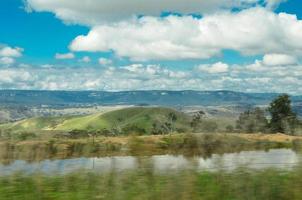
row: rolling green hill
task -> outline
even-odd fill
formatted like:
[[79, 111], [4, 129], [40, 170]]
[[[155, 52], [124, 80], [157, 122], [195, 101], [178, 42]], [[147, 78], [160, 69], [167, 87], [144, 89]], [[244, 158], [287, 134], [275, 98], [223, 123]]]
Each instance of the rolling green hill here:
[[[26, 131], [24, 130], [33, 131], [38, 130], [53, 131], [89, 130], [107, 130], [109, 131], [116, 130], [120, 131], [132, 129], [141, 130], [146, 133], [151, 133], [155, 129], [184, 130], [188, 129], [190, 119], [187, 115], [169, 108], [153, 107], [134, 107], [103, 113], [99, 113], [91, 115], [83, 116], [55, 117], [43, 117], [27, 119], [21, 121], [0, 126], [3, 129], [9, 129], [19, 131]], [[171, 116], [175, 116], [175, 121], [171, 120]], [[166, 125], [171, 123], [170, 127]]]

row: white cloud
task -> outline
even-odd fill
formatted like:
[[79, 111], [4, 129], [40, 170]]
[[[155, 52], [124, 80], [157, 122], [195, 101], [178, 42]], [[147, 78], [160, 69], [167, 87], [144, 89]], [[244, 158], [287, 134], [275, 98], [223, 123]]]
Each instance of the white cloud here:
[[85, 56], [83, 57], [78, 61], [87, 63], [91, 62], [91, 60], [89, 56]]
[[[29, 83], [26, 81], [30, 81], [31, 77], [32, 79], [31, 73], [23, 69], [9, 68], [11, 69], [0, 69], [0, 75], [1, 73], [0, 80], [0, 84], [1, 86], [4, 85], [9, 84], [13, 86], [12, 88], [19, 88], [17, 87], [21, 84], [18, 84], [22, 82], [26, 84]], [[2, 88], [4, 87], [0, 87]]]
[[5, 65], [10, 65], [14, 63], [15, 63], [15, 59], [10, 57], [1, 57], [0, 60], [0, 64]]
[[214, 74], [217, 73], [223, 73], [228, 72], [229, 68], [228, 64], [222, 63], [223, 62], [219, 62], [212, 65], [203, 64], [205, 65], [199, 65], [197, 68], [198, 70]]
[[64, 54], [56, 53], [55, 56], [56, 59], [62, 59], [60, 60], [65, 59], [71, 59], [75, 58], [75, 55], [72, 53], [68, 53]]
[[13, 47], [6, 46], [1, 48], [0, 46], [0, 57], [21, 57], [22, 55], [23, 49], [18, 47], [13, 48]]
[[99, 60], [99, 64], [103, 65], [104, 66], [111, 65], [112, 64], [112, 60], [104, 58], [99, 58], [98, 62]]
[[284, 54], [265, 54], [263, 58], [263, 64], [270, 66], [283, 65], [288, 65], [295, 64], [297, 63], [297, 59], [296, 57]]
[[250, 71], [266, 71], [267, 69], [267, 68], [264, 64], [263, 66], [263, 62], [258, 60], [256, 60], [255, 63], [251, 64], [246, 66], [246, 69]]
[[9, 66], [15, 63], [15, 59], [22, 56], [23, 49], [18, 47], [12, 47], [8, 46], [4, 45], [6, 46], [0, 46], [0, 65]]
[[44, 68], [53, 68], [54, 66], [55, 65], [47, 64], [43, 64], [39, 67]]
[[[279, 70], [281, 69], [282, 70], [290, 68], [297, 68], [295, 67], [299, 66], [298, 61], [298, 59], [294, 56], [283, 54], [268, 54], [264, 55], [262, 60], [254, 60], [256, 61], [252, 64], [246, 66], [246, 69], [252, 71], [258, 72], [263, 71], [271, 71], [271, 73], [277, 73], [281, 71]], [[283, 72], [281, 72], [281, 73], [285, 73]]]
[[[67, 0], [26, 0], [26, 4], [27, 10], [34, 10], [40, 12], [50, 12], [55, 13], [56, 17], [68, 23], [72, 23], [88, 25], [92, 26], [106, 23], [107, 22], [119, 21], [131, 18], [134, 16], [142, 15], [149, 16], [159, 16], [163, 11], [170, 12], [175, 12], [185, 14], [197, 13], [202, 14], [214, 13], [220, 10], [230, 10], [234, 8], [242, 9], [251, 7], [256, 4], [261, 5], [263, 4], [263, 0], [149, 0], [145, 1], [139, 0], [87, 0], [83, 1]], [[267, 0], [267, 7], [273, 7], [281, 1], [279, 0]]]
[[301, 55], [302, 51], [302, 34], [302, 21], [298, 20], [296, 16], [283, 13], [277, 14], [262, 8], [252, 8], [236, 13], [224, 13], [209, 15], [199, 19], [189, 16], [180, 17], [178, 16], [170, 16], [165, 18], [143, 17], [139, 19], [104, 25], [96, 26], [92, 28], [88, 35], [81, 35], [74, 39], [70, 46], [71, 51], [109, 51], [113, 50], [118, 56], [128, 57], [135, 61], [153, 60], [206, 59], [220, 54], [225, 49], [229, 49], [234, 50], [246, 55], [277, 54], [284, 54]]
[[[193, 68], [189, 69], [179, 69], [171, 68], [159, 65], [141, 64], [131, 64], [133, 65], [95, 68], [91, 67], [58, 67], [52, 66], [48, 68], [39, 68], [29, 66], [24, 68], [18, 67], [14, 67], [0, 68], [0, 88], [15, 89], [76, 90], [108, 90], [112, 91], [135, 90], [154, 90], [158, 89], [173, 90], [232, 90], [250, 92], [285, 92], [295, 94], [302, 94], [302, 66], [298, 64], [282, 66], [264, 66], [266, 70], [260, 71], [247, 70], [247, 65], [233, 65], [228, 67], [228, 71], [223, 73], [213, 73], [205, 71], [202, 73]], [[223, 63], [215, 64], [217, 69], [224, 65]], [[210, 68], [214, 65], [206, 65]], [[257, 61], [263, 65], [262, 61]], [[65, 78], [68, 73], [68, 79]]]

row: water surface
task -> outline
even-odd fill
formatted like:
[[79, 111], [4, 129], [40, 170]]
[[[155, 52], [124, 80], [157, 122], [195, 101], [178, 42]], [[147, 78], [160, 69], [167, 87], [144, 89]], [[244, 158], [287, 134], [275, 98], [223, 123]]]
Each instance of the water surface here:
[[0, 176], [7, 176], [17, 173], [28, 174], [40, 173], [48, 175], [63, 174], [67, 174], [81, 170], [90, 171], [98, 173], [118, 172], [133, 171], [145, 168], [150, 168], [156, 173], [167, 173], [185, 170], [204, 171], [216, 171], [221, 170], [232, 171], [243, 167], [252, 170], [258, 170], [270, 168], [289, 170], [298, 165], [302, 160], [302, 155], [295, 152], [289, 149], [275, 149], [267, 151], [243, 151], [239, 153], [226, 153], [222, 155], [214, 154], [209, 158], [197, 157], [186, 157], [182, 155], [160, 155], [145, 157], [123, 156], [92, 158], [87, 158], [83, 157], [79, 158], [55, 160], [46, 160], [38, 162], [31, 162], [31, 163], [21, 160], [14, 161], [8, 165], [0, 164]]

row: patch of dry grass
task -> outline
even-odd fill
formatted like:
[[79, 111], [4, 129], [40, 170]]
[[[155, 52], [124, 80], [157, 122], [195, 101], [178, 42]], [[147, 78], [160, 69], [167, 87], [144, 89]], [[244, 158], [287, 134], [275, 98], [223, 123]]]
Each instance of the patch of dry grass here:
[[[279, 133], [277, 134], [235, 134], [238, 136], [242, 138], [249, 139], [247, 140], [261, 141], [266, 140], [264, 141], [279, 142], [291, 142], [295, 140], [302, 140], [302, 136], [295, 136], [287, 135]], [[234, 135], [233, 133], [232, 135]]]

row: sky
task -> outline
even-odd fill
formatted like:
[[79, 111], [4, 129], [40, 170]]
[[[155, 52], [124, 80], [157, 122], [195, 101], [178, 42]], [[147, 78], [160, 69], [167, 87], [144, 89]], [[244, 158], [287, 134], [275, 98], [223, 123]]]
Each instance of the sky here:
[[0, 89], [45, 90], [96, 90], [117, 91], [140, 90], [229, 90], [245, 92], [275, 92], [302, 95], [302, 5], [301, 0], [154, 0], [83, 0], [79, 1], [69, 0], [0, 0]]

